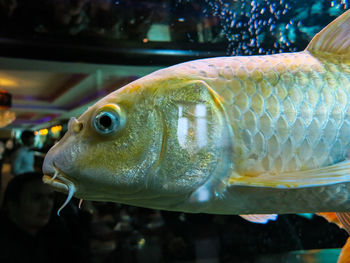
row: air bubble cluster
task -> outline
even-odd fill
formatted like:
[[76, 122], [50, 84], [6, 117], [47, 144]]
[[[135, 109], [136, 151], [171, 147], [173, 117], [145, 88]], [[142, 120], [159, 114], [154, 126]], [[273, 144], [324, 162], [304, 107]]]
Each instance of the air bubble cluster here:
[[241, 55], [270, 54], [286, 52], [293, 52], [305, 48], [307, 44], [315, 33], [322, 29], [323, 25], [316, 26], [311, 24], [308, 20], [319, 19], [323, 24], [325, 19], [331, 21], [349, 7], [349, 0], [317, 1], [314, 3], [289, 0], [264, 0], [242, 1], [216, 0], [205, 0], [206, 6], [204, 13], [219, 17], [222, 29], [222, 33], [229, 43], [227, 51], [228, 55]]

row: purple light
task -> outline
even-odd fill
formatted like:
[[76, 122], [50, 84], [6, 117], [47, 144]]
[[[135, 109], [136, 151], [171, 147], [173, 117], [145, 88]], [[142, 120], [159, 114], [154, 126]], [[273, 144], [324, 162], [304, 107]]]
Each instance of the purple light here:
[[40, 119], [34, 120], [16, 120], [15, 119], [14, 124], [20, 124], [18, 125], [25, 124], [41, 124], [49, 121], [54, 117], [58, 116], [59, 115], [55, 115], [53, 116], [48, 116]]

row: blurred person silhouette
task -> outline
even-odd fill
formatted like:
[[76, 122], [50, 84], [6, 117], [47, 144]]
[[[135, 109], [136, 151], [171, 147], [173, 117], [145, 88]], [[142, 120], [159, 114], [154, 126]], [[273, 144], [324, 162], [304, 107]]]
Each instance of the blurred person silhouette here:
[[11, 171], [14, 176], [24, 173], [30, 172], [34, 172], [35, 170], [35, 156], [43, 156], [43, 154], [39, 152], [33, 150], [32, 148], [34, 145], [34, 141], [35, 137], [34, 132], [29, 130], [26, 130], [22, 132], [21, 137], [22, 145], [19, 146], [13, 153], [11, 157]]
[[58, 32], [71, 35], [76, 35], [84, 31], [87, 27], [89, 22], [89, 18], [86, 12], [87, 5], [90, 0], [53, 0], [49, 2], [48, 8], [52, 11], [51, 24], [47, 30], [52, 33], [56, 33]]
[[2, 141], [0, 141], [0, 189], [1, 191], [2, 183], [2, 169], [4, 161], [5, 156], [6, 146], [4, 142]]
[[89, 20], [89, 27], [88, 31], [90, 35], [95, 36], [102, 36], [111, 37], [116, 33], [117, 27], [121, 22], [120, 16], [117, 12], [117, 7], [116, 9], [115, 1], [111, 0], [100, 0], [98, 1], [90, 1], [88, 10]]
[[8, 18], [12, 16], [14, 12], [18, 5], [18, 1], [16, 0], [0, 0], [0, 8], [2, 15], [3, 16]]
[[19, 175], [13, 178], [9, 183], [5, 191], [0, 213], [0, 262], [16, 263], [19, 262], [34, 262], [38, 263], [49, 262], [89, 262], [88, 251], [83, 252], [75, 248], [79, 245], [72, 236], [71, 232], [62, 219], [53, 213], [55, 193], [50, 187], [42, 182], [42, 174], [37, 172], [32, 172]]
[[18, 6], [18, 4], [17, 0], [0, 0], [0, 32], [6, 32], [8, 31], [7, 27], [10, 22], [12, 21], [14, 12]]

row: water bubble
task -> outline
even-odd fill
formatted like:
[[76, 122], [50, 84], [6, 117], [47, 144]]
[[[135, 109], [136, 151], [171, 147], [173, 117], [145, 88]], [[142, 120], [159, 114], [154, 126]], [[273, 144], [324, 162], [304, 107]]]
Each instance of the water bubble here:
[[[268, 50], [260, 44], [263, 43], [269, 38], [275, 38], [277, 35], [281, 42], [277, 41], [272, 49], [277, 50], [282, 49], [286, 51], [292, 51], [294, 41], [288, 38], [292, 35], [288, 32], [295, 29], [293, 28], [297, 21], [290, 20], [284, 23], [283, 28], [285, 32], [281, 33], [281, 29], [275, 25], [280, 25], [279, 19], [285, 19], [290, 9], [290, 4], [285, 1], [289, 0], [261, 0], [243, 1], [221, 0], [204, 0], [207, 7], [205, 12], [209, 17], [216, 16], [220, 22], [222, 35], [228, 40], [227, 51], [228, 54], [260, 54], [273, 53], [272, 50]], [[347, 0], [337, 0], [340, 1], [349, 1]]]

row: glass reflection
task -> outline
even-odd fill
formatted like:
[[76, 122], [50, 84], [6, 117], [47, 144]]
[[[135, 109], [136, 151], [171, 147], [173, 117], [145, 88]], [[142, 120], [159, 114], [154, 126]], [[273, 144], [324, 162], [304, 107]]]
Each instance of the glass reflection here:
[[[202, 104], [190, 106], [180, 105], [178, 107], [178, 115], [177, 136], [179, 145], [183, 148], [190, 148], [197, 151], [208, 145], [207, 144], [208, 140], [208, 130], [207, 126], [208, 122], [207, 117], [207, 111], [206, 106]], [[188, 109], [183, 110], [185, 106]]]

